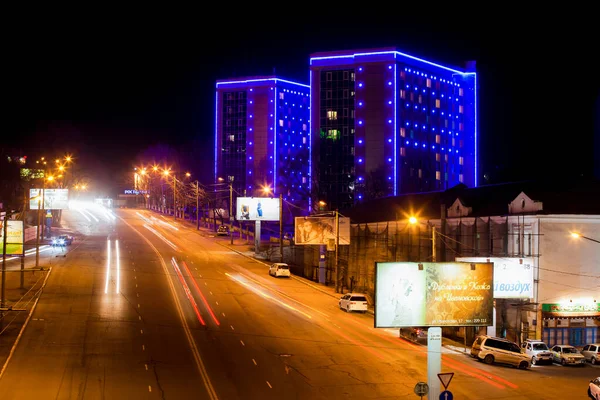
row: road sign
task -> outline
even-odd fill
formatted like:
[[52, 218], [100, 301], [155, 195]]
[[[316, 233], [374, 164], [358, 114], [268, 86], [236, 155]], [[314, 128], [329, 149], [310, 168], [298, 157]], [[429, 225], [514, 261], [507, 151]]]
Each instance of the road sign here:
[[444, 391], [440, 393], [439, 400], [453, 400], [453, 395], [450, 391], [444, 390]]
[[444, 389], [447, 389], [453, 377], [454, 373], [452, 372], [448, 373], [438, 373], [437, 375], [439, 379], [444, 387]]
[[419, 396], [424, 396], [428, 394], [429, 390], [427, 383], [423, 382], [418, 382], [415, 387], [414, 390], [415, 394], [416, 394]]

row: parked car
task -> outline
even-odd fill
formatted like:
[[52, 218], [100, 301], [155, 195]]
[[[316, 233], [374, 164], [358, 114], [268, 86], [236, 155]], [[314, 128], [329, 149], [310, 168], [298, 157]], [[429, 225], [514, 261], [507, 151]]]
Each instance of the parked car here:
[[340, 298], [339, 303], [339, 308], [348, 312], [358, 311], [365, 313], [368, 309], [368, 303], [367, 299], [365, 295], [361, 293], [348, 293]]
[[594, 365], [599, 364], [600, 364], [600, 343], [596, 343], [592, 344], [589, 344], [584, 346], [581, 352], [585, 359], [587, 361]]
[[51, 238], [51, 245], [54, 246], [64, 246], [71, 245], [73, 241], [73, 236], [67, 235], [68, 234], [59, 235], [59, 236]]
[[269, 275], [276, 277], [290, 277], [291, 275], [289, 267], [289, 265], [285, 263], [273, 263], [269, 268]]
[[524, 353], [517, 344], [507, 339], [483, 335], [477, 337], [472, 345], [471, 356], [483, 361], [488, 364], [492, 364], [496, 363], [512, 365], [521, 369], [526, 369], [530, 367], [531, 363], [531, 356]]
[[414, 327], [404, 327], [400, 329], [400, 336], [411, 340], [415, 342], [426, 344], [428, 339], [428, 328]]
[[596, 400], [600, 400], [600, 377], [596, 378], [590, 381], [588, 388], [588, 395], [591, 399]]
[[540, 340], [528, 339], [522, 343], [522, 347], [525, 353], [526, 354], [531, 356], [531, 364], [534, 365], [544, 363], [552, 364], [553, 360], [553, 356], [548, 347], [547, 344]]
[[553, 361], [561, 364], [562, 365], [585, 365], [585, 359], [583, 355], [573, 346], [569, 345], [555, 345], [551, 350], [553, 357]]
[[230, 235], [230, 231], [228, 226], [222, 225], [217, 229], [217, 236], [228, 236]]

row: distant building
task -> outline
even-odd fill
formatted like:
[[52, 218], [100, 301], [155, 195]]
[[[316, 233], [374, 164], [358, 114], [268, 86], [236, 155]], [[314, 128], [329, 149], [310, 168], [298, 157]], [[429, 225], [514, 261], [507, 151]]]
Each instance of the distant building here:
[[313, 175], [318, 199], [327, 202], [328, 208], [343, 210], [370, 199], [409, 193], [444, 190], [461, 183], [471, 187], [477, 186], [478, 144], [477, 117], [477, 82], [474, 62], [470, 62], [467, 68], [449, 67], [399, 52], [394, 48], [316, 53], [310, 55], [310, 73], [312, 98], [311, 117]]
[[284, 200], [307, 210], [310, 197], [310, 140], [309, 129], [310, 107], [310, 85], [293, 82], [273, 76], [262, 76], [219, 80], [216, 84], [215, 158], [214, 173], [215, 182], [232, 183], [236, 196], [264, 196], [263, 187], [271, 187], [271, 195], [277, 196], [281, 194]]

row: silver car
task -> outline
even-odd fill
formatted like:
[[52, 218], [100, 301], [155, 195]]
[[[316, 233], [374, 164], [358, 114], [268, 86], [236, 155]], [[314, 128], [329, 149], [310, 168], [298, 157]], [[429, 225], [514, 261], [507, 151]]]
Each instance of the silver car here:
[[531, 364], [534, 365], [543, 363], [552, 364], [553, 360], [553, 356], [548, 347], [543, 341], [537, 340], [528, 339], [522, 343], [522, 347], [525, 353], [531, 356]]
[[600, 343], [595, 343], [593, 344], [589, 344], [584, 346], [581, 352], [585, 359], [593, 365], [600, 364]]
[[565, 365], [585, 365], [585, 359], [583, 355], [573, 346], [569, 345], [555, 345], [551, 350], [553, 357], [553, 361], [559, 363], [564, 366]]

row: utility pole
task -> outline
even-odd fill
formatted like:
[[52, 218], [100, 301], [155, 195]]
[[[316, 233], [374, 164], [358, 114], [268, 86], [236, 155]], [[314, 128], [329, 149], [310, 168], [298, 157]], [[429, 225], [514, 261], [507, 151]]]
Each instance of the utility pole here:
[[174, 202], [173, 206], [174, 208], [174, 212], [173, 216], [175, 221], [177, 218], [177, 214], [176, 216], [177, 211], [176, 204], [176, 177], [174, 173], [173, 178], [173, 196]]
[[197, 231], [199, 228], [199, 183], [197, 179], [196, 181], [196, 225]]
[[[25, 243], [23, 243], [23, 253], [20, 259], [21, 274], [20, 275], [20, 288], [23, 289], [24, 287], [24, 278], [25, 256]], [[25, 214], [27, 207], [27, 189], [24, 188], [24, 193], [23, 206], [22, 217], [21, 219], [23, 223], [23, 230], [25, 226]]]
[[280, 210], [279, 214], [280, 226], [280, 247], [281, 261], [282, 263], [284, 259], [283, 256], [283, 204], [282, 195], [280, 192], [279, 198], [279, 202]]
[[229, 182], [230, 202], [229, 209], [230, 229], [230, 244], [233, 245], [233, 191], [232, 182], [232, 178], [231, 176]]
[[435, 226], [432, 225], [432, 262], [436, 262], [436, 230]]
[[338, 268], [339, 260], [339, 253], [338, 249], [339, 245], [339, 214], [338, 209], [336, 209], [335, 214], [336, 233], [335, 252], [335, 292], [339, 294], [339, 272]]
[[2, 282], [0, 304], [0, 308], [4, 309], [5, 305], [5, 293], [6, 271], [6, 252], [7, 248], [8, 218], [8, 212], [4, 212], [3, 223], [3, 244], [2, 267]]

